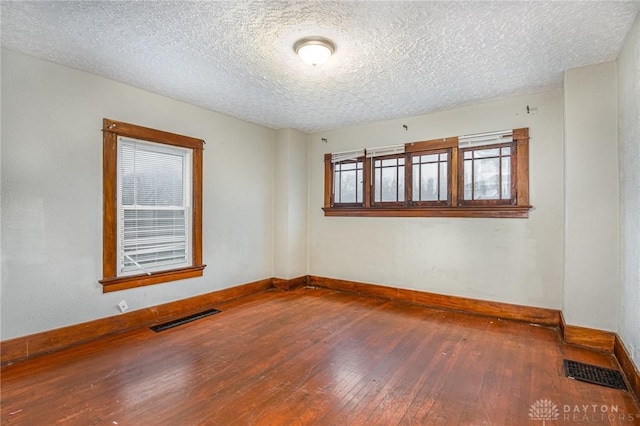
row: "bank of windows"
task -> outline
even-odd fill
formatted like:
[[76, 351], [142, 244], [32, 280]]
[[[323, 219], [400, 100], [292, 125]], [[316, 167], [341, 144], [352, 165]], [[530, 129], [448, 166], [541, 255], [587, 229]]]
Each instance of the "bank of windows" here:
[[413, 143], [369, 150], [359, 150], [325, 156], [326, 161], [331, 160], [332, 179], [328, 181], [325, 196], [325, 215], [411, 216], [527, 217], [529, 208], [528, 193], [528, 128]]

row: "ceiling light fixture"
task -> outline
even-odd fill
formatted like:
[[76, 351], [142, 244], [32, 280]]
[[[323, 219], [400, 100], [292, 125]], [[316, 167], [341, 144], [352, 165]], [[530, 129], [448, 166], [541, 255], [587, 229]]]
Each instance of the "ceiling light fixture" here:
[[335, 46], [333, 42], [323, 37], [314, 36], [312, 37], [307, 37], [299, 40], [294, 44], [293, 49], [301, 58], [306, 63], [313, 66], [320, 65], [328, 60], [335, 50]]

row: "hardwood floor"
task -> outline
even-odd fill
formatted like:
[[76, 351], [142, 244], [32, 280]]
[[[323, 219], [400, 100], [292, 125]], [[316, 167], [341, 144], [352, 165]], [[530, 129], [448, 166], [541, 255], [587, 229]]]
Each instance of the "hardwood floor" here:
[[397, 425], [497, 425], [544, 424], [529, 417], [533, 404], [546, 399], [556, 405], [558, 417], [548, 424], [640, 424], [640, 409], [630, 393], [568, 379], [562, 373], [562, 358], [567, 358], [617, 369], [613, 356], [562, 344], [558, 331], [521, 323], [443, 311], [322, 289], [302, 288], [287, 292], [272, 290], [218, 305], [221, 313], [159, 333], [141, 329], [101, 339], [2, 368], [1, 424], [45, 425], [63, 423], [71, 425]]

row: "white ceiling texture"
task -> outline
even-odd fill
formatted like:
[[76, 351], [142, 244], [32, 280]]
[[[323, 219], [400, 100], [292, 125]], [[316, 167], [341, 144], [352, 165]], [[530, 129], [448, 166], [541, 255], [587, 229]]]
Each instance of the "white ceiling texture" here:
[[[88, 72], [276, 129], [291, 128], [311, 132], [394, 118], [412, 116], [503, 96], [536, 92], [561, 87], [564, 70], [614, 60], [640, 8], [640, 1], [385, 1], [119, 1], [1, 1], [1, 39], [3, 47]], [[325, 36], [334, 42], [337, 50], [327, 63], [314, 68], [302, 62], [293, 51], [295, 41], [306, 36]]]

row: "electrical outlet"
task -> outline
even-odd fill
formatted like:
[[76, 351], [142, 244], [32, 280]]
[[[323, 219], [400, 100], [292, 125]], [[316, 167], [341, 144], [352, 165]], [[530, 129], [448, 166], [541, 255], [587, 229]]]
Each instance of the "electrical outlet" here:
[[122, 314], [128, 310], [128, 306], [125, 300], [122, 300], [122, 301], [118, 303], [118, 307]]

